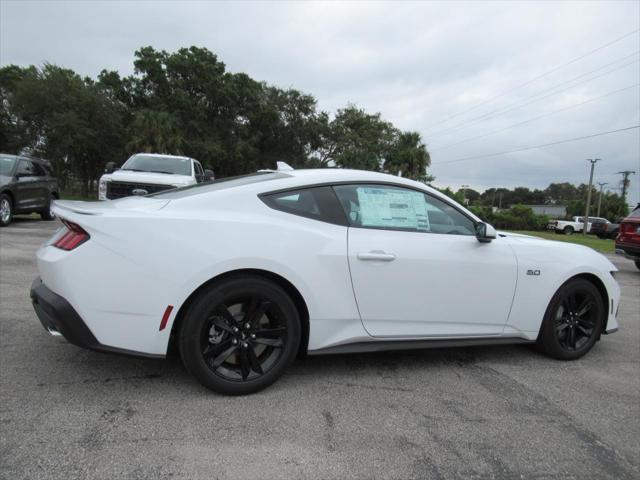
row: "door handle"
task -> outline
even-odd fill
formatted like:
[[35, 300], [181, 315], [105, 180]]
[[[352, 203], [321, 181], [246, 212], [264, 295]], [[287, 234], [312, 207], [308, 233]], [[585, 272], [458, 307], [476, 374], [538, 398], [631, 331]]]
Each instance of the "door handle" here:
[[358, 253], [357, 258], [364, 261], [383, 261], [388, 262], [392, 261], [396, 259], [396, 255], [388, 253], [381, 251], [372, 251], [366, 252]]

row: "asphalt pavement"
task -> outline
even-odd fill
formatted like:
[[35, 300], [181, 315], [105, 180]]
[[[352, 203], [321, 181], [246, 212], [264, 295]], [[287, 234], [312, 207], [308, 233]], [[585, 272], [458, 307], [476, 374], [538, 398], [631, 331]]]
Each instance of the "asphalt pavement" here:
[[222, 397], [204, 389], [186, 373], [178, 358], [143, 360], [89, 352], [47, 335], [30, 305], [29, 287], [36, 274], [35, 251], [55, 230], [59, 223], [19, 218], [9, 227], [0, 229], [0, 479], [14, 479], [299, 478], [569, 478], [640, 479], [640, 273], [629, 259], [610, 257], [620, 270], [618, 278], [623, 294], [620, 332], [604, 337], [586, 357], [572, 362], [555, 362], [527, 346], [482, 347], [313, 357], [298, 361], [282, 379], [265, 391], [246, 397]]

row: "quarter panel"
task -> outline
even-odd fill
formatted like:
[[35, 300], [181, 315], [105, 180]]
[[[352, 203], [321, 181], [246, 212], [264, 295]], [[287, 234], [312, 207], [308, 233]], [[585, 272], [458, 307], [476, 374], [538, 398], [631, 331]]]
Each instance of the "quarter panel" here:
[[[362, 328], [351, 287], [347, 257], [347, 228], [271, 210], [256, 197], [234, 199], [227, 195], [211, 211], [183, 204], [149, 212], [108, 210], [108, 215], [84, 215], [65, 210], [64, 216], [84, 227], [91, 236], [90, 240], [70, 253], [46, 245], [38, 253], [39, 270], [45, 284], [72, 304], [100, 342], [106, 345], [147, 353], [164, 354], [176, 313], [187, 298], [203, 283], [221, 274], [240, 269], [264, 269], [288, 279], [302, 294], [310, 314], [310, 349], [319, 348], [334, 340], [343, 320], [345, 329]], [[168, 305], [175, 306], [166, 329], [159, 331], [160, 318]], [[330, 328], [322, 328], [323, 322], [333, 322]]]

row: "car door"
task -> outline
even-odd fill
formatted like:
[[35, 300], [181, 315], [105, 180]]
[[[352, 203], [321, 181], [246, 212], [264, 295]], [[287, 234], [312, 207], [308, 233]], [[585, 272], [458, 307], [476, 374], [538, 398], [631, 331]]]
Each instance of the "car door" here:
[[33, 166], [33, 170], [35, 178], [34, 187], [35, 200], [34, 207], [39, 208], [46, 208], [49, 202], [50, 194], [47, 178], [47, 173], [42, 165], [36, 162], [32, 162]]
[[196, 181], [197, 183], [201, 183], [205, 180], [204, 171], [200, 163], [199, 162], [194, 160], [193, 164], [194, 166], [194, 170]]
[[480, 243], [475, 236], [475, 222], [450, 204], [422, 192], [398, 186], [371, 185], [341, 185], [334, 188], [350, 222], [348, 234], [348, 257], [354, 292], [364, 326], [371, 335], [383, 337], [436, 337], [500, 335], [508, 318], [516, 286], [517, 267], [515, 255], [509, 245], [499, 237], [490, 243]]
[[36, 174], [35, 165], [32, 161], [25, 159], [20, 159], [16, 172], [16, 183], [14, 189], [16, 196], [16, 211], [23, 211], [33, 209], [37, 207], [41, 195], [39, 186], [40, 182]]

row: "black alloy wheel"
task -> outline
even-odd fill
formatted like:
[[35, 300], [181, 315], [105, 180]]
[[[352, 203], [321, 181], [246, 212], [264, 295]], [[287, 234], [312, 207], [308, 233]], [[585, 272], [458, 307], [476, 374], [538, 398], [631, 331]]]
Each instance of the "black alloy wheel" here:
[[564, 295], [555, 315], [555, 326], [556, 336], [559, 343], [565, 350], [574, 351], [579, 349], [585, 344], [595, 335], [595, 331], [596, 319], [592, 317], [594, 313], [595, 299], [590, 292], [580, 291], [570, 291]]
[[221, 304], [213, 311], [207, 322], [203, 324], [201, 339], [201, 349], [204, 360], [214, 373], [227, 380], [236, 381], [240, 380], [244, 381], [262, 375], [275, 365], [282, 354], [286, 338], [287, 327], [279, 322], [278, 318], [281, 314], [269, 300], [256, 296], [230, 301], [229, 305]]
[[592, 282], [579, 278], [570, 280], [563, 285], [554, 296], [547, 309], [538, 340], [538, 343], [546, 353], [555, 358], [569, 360], [578, 358], [588, 352], [599, 338], [606, 316], [606, 312], [601, 294]]
[[300, 330], [299, 317], [295, 306], [287, 294], [279, 286], [259, 277], [236, 277], [207, 289], [195, 300], [187, 312], [180, 336], [180, 350], [186, 368], [206, 387], [223, 394], [247, 394], [262, 389], [274, 382], [294, 359], [300, 342]]

